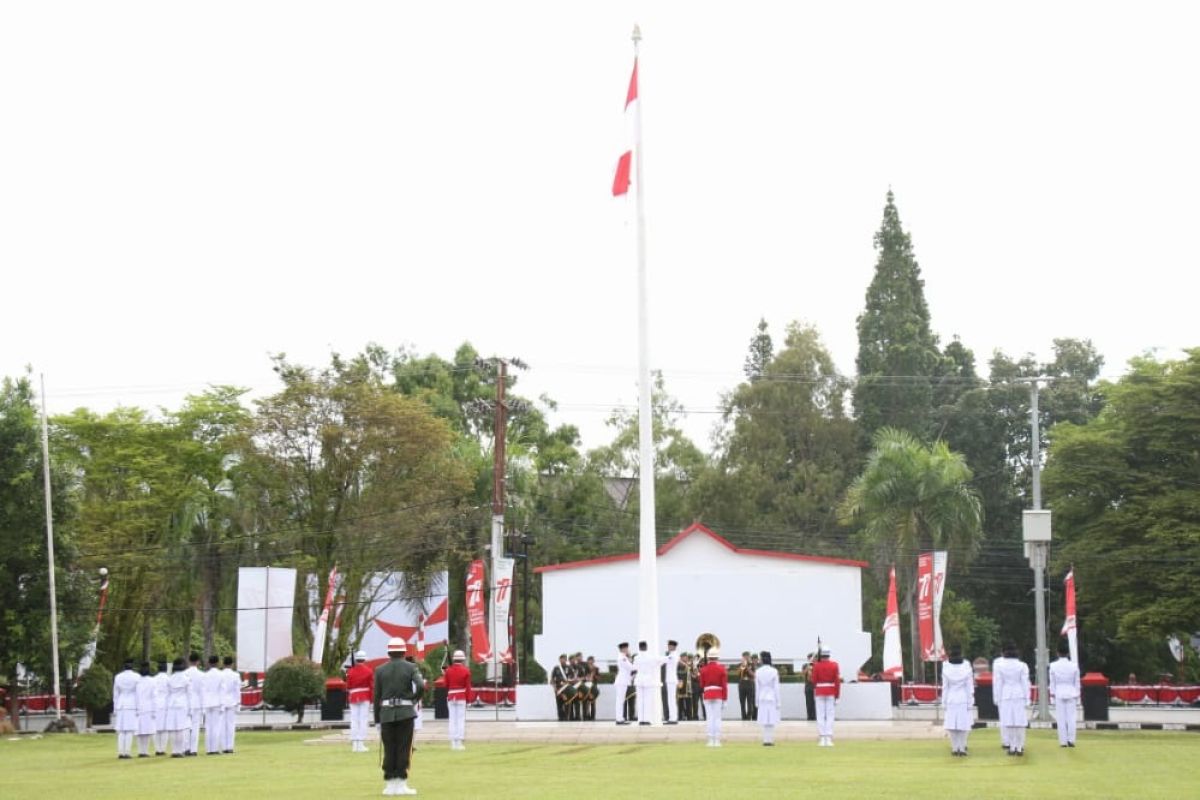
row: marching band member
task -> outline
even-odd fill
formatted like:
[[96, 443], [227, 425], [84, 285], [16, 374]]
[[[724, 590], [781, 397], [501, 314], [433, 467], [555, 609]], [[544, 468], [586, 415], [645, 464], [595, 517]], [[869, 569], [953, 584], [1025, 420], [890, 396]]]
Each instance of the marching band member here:
[[967, 756], [967, 739], [973, 723], [971, 709], [974, 703], [974, 672], [971, 664], [963, 659], [960, 645], [951, 646], [949, 661], [944, 665], [942, 673], [942, 702], [944, 709], [944, 729], [949, 733], [953, 756]]
[[1008, 643], [1003, 648], [1002, 657], [995, 662], [993, 677], [993, 691], [999, 707], [1000, 723], [1009, 755], [1016, 756], [1023, 756], [1027, 723], [1026, 708], [1030, 695], [1029, 667], [1018, 658], [1016, 644]]
[[346, 675], [350, 713], [350, 736], [352, 744], [352, 752], [369, 752], [365, 742], [368, 730], [368, 716], [373, 698], [374, 671], [366, 664], [367, 654], [362, 649], [354, 653], [353, 664]]
[[763, 727], [763, 746], [774, 746], [774, 729], [780, 720], [781, 692], [778, 671], [773, 667], [771, 653], [764, 650], [761, 654], [761, 665], [755, 672], [755, 693], [757, 708], [757, 721]]
[[728, 695], [728, 671], [718, 662], [719, 650], [714, 647], [706, 651], [704, 664], [699, 670], [699, 677], [707, 722], [708, 747], [720, 747], [721, 714]]
[[749, 651], [743, 651], [738, 670], [738, 690], [741, 719], [745, 721], [753, 718], [755, 676], [755, 669], [751, 662]]
[[559, 662], [553, 669], [550, 676], [550, 681], [554, 689], [557, 715], [559, 721], [566, 721], [568, 717], [568, 706], [570, 686], [570, 667], [568, 661], [568, 657], [565, 653], [559, 655]]
[[1077, 702], [1081, 694], [1079, 668], [1071, 659], [1069, 644], [1064, 641], [1058, 647], [1059, 658], [1050, 664], [1048, 681], [1051, 701], [1055, 703], [1058, 736], [1061, 747], [1075, 747]]
[[588, 721], [596, 721], [596, 701], [598, 697], [598, 669], [596, 665], [594, 656], [589, 656], [583, 666], [584, 670], [584, 678], [581, 689], [583, 700], [583, 720]]
[[678, 700], [677, 696], [679, 680], [678, 674], [679, 656], [677, 649], [678, 643], [674, 640], [668, 640], [665, 658], [665, 668], [663, 678], [666, 702], [664, 709], [665, 725], [677, 725], [679, 719]]
[[813, 665], [812, 674], [816, 707], [816, 718], [819, 737], [819, 746], [833, 747], [833, 730], [836, 700], [840, 697], [841, 678], [838, 663], [830, 659], [831, 651], [823, 646], [818, 653], [818, 661]]
[[128, 759], [132, 757], [131, 752], [133, 738], [138, 728], [137, 697], [137, 689], [139, 681], [138, 673], [133, 670], [133, 661], [125, 660], [122, 671], [115, 675], [112, 694], [115, 718], [114, 726], [117, 733], [118, 759]]
[[464, 651], [456, 650], [452, 657], [452, 665], [445, 671], [444, 675], [449, 715], [448, 732], [451, 750], [465, 750], [465, 714], [467, 705], [474, 701], [474, 696], [469, 668], [465, 665], [466, 659]]
[[635, 670], [628, 652], [629, 642], [623, 642], [618, 645], [618, 653], [617, 663], [618, 671], [614, 684], [615, 706], [615, 716], [616, 724], [621, 725], [629, 724], [626, 713], [626, 696]]

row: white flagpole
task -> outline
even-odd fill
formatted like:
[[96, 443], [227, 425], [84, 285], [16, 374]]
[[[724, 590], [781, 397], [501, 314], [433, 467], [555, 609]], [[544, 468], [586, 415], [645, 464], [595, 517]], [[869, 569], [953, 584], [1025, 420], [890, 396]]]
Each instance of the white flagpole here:
[[[655, 501], [655, 466], [652, 421], [652, 386], [649, 362], [647, 275], [645, 248], [643, 153], [641, 122], [641, 88], [639, 84], [634, 112], [634, 149], [633, 153], [636, 239], [638, 275], [639, 412], [640, 478], [639, 595], [639, 639], [647, 642], [649, 653], [659, 653], [657, 557]], [[650, 721], [655, 724], [661, 723], [661, 704], [658, 700], [657, 677], [653, 694], [654, 701], [647, 704], [650, 710]], [[635, 25], [632, 36], [637, 65], [641, 38], [640, 29]]]
[[50, 609], [53, 685], [53, 702], [56, 718], [61, 719], [62, 714], [59, 705], [60, 679], [56, 592], [55, 555], [53, 534], [51, 484], [48, 442], [48, 429], [44, 381], [44, 375], [39, 375], [41, 385], [43, 473], [44, 481], [48, 568], [48, 585]]

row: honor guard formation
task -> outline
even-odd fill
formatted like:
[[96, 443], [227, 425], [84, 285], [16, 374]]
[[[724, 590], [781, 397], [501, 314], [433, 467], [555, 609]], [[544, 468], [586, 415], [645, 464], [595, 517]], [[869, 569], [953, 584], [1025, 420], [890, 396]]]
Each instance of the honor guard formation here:
[[222, 661], [215, 655], [209, 658], [209, 669], [199, 670], [200, 656], [194, 653], [188, 658], [191, 665], [185, 670], [183, 659], [175, 659], [169, 670], [167, 661], [158, 661], [156, 673], [151, 674], [151, 662], [143, 661], [135, 672], [133, 660], [127, 660], [122, 671], [115, 676], [113, 686], [114, 728], [117, 734], [118, 759], [132, 759], [133, 738], [137, 737], [139, 758], [149, 758], [152, 741], [155, 756], [169, 755], [173, 758], [198, 755], [201, 725], [205, 727], [206, 751], [209, 755], [234, 753], [236, 717], [241, 698], [241, 676], [233, 669], [234, 659], [228, 656]]

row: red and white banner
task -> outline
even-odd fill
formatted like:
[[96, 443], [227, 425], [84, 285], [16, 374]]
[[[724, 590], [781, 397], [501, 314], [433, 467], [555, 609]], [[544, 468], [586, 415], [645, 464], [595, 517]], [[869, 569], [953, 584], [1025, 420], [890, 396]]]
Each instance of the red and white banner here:
[[322, 610], [317, 623], [313, 638], [311, 660], [318, 665], [322, 664], [326, 641], [327, 626], [336, 591], [338, 572], [335, 564], [331, 569], [328, 579], [327, 590]]
[[466, 608], [471, 640], [472, 658], [480, 664], [492, 659], [486, 623], [486, 609], [484, 598], [485, 566], [483, 560], [475, 560], [470, 565], [466, 580]]
[[1064, 578], [1065, 590], [1065, 619], [1061, 634], [1068, 638], [1071, 660], [1078, 666], [1076, 600], [1073, 567]]
[[495, 659], [502, 663], [510, 663], [513, 659], [511, 640], [509, 634], [509, 622], [514, 564], [514, 558], [498, 558], [494, 560], [495, 568], [492, 587], [492, 622], [491, 627], [493, 646], [495, 650]]
[[103, 615], [107, 600], [109, 587], [108, 569], [101, 567], [100, 574], [99, 599], [97, 616], [90, 640], [78, 664], [77, 674], [81, 674], [87, 670], [94, 661], [98, 645], [98, 639], [101, 627]]
[[940, 609], [946, 569], [946, 551], [920, 553], [918, 561], [917, 604], [918, 627], [920, 639], [922, 661], [943, 661], [945, 656], [941, 641], [940, 620]]
[[882, 630], [884, 637], [882, 664], [883, 668], [882, 673], [886, 679], [902, 679], [903, 675], [902, 653], [900, 639], [898, 604], [896, 590], [896, 579], [894, 565], [889, 571], [889, 585], [887, 599], [887, 610], [884, 624]]
[[[632, 147], [623, 152], [619, 159], [615, 172], [612, 190], [613, 196], [621, 196], [627, 194], [632, 180], [632, 176], [634, 152]], [[631, 110], [630, 106], [636, 103], [638, 98], [637, 74], [638, 68], [636, 57], [627, 93], [625, 108], [627, 119], [633, 119], [638, 110], [636, 106]]]

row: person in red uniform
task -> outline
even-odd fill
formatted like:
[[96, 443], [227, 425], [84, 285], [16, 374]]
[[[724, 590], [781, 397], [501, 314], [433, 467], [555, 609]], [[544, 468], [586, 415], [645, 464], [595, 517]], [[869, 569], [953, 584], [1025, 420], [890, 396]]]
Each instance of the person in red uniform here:
[[367, 657], [364, 651], [360, 650], [354, 654], [354, 664], [347, 672], [346, 678], [350, 713], [350, 735], [353, 752], [367, 752], [366, 740], [373, 699], [374, 671], [366, 663]]
[[816, 719], [819, 738], [819, 746], [833, 747], [833, 730], [836, 700], [840, 697], [841, 676], [838, 663], [830, 659], [831, 654], [829, 649], [823, 648], [819, 650], [818, 658], [811, 671], [816, 709]]
[[467, 705], [475, 700], [469, 668], [465, 665], [466, 657], [462, 650], [456, 650], [452, 657], [452, 665], [444, 673], [449, 716], [449, 737], [451, 750], [464, 750], [465, 714]]
[[720, 747], [721, 715], [728, 696], [728, 672], [719, 662], [719, 651], [715, 648], [710, 648], [705, 655], [705, 664], [698, 670], [707, 723], [708, 747]]

